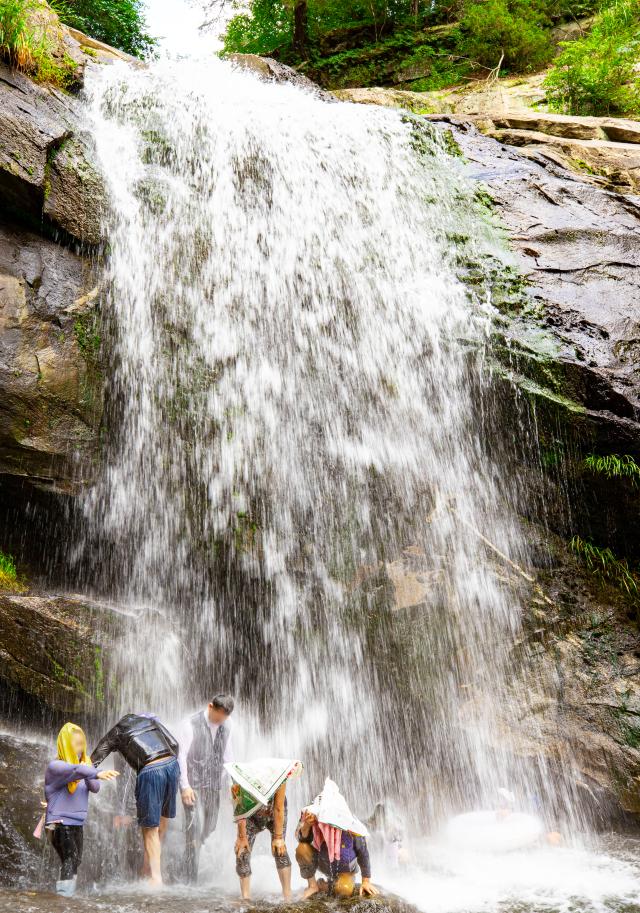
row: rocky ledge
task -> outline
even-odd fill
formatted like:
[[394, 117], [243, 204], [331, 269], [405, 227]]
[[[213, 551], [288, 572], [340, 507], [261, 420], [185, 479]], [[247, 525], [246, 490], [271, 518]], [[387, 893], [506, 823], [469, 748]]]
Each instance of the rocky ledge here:
[[[103, 181], [95, 165], [92, 144], [83, 121], [81, 106], [74, 96], [34, 82], [0, 62], [0, 476], [18, 476], [46, 488], [73, 490], [91, 473], [102, 411], [102, 385], [99, 361], [100, 338], [98, 325], [101, 299], [95, 263], [103, 241], [101, 231], [104, 200]], [[78, 61], [78, 73], [82, 75], [86, 61], [81, 42], [64, 32], [64, 50]]]
[[7, 716], [14, 717], [13, 706], [20, 707], [19, 719], [32, 718], [43, 720], [60, 719], [66, 717], [95, 718], [100, 714], [110, 687], [109, 651], [126, 628], [126, 618], [112, 606], [74, 595], [54, 596], [0, 594], [0, 701]]
[[534, 110], [529, 105], [544, 99], [544, 93], [528, 85], [532, 92], [523, 95], [523, 88], [519, 84], [512, 99], [503, 88], [443, 93], [423, 93], [391, 89], [367, 88], [337, 90], [335, 94], [339, 99], [356, 103], [402, 108], [421, 115], [448, 116], [455, 124], [471, 123], [481, 132], [508, 146], [519, 147], [523, 155], [546, 159], [578, 173], [583, 181], [626, 192], [640, 192], [640, 122], [621, 118], [574, 117]]

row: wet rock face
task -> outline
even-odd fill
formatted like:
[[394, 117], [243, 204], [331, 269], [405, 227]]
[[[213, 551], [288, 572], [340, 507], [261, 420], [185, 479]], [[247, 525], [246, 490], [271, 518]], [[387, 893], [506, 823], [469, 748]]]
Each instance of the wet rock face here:
[[87, 262], [70, 250], [9, 224], [0, 224], [0, 473], [30, 478], [40, 486], [68, 490], [74, 488], [91, 475], [102, 408], [102, 380], [99, 366], [98, 287]]
[[[513, 374], [515, 381], [524, 381], [540, 397], [555, 401], [573, 415], [572, 421], [583, 426], [585, 437], [614, 449], [637, 454], [640, 447], [640, 372], [638, 368], [640, 317], [637, 304], [640, 293], [640, 209], [636, 198], [620, 195], [575, 178], [562, 167], [534, 155], [527, 158], [479, 134], [473, 126], [447, 117], [466, 160], [465, 171], [470, 178], [486, 186], [501, 224], [505, 227], [527, 286], [519, 303], [512, 301], [504, 304], [505, 334], [514, 345]], [[534, 319], [523, 303], [526, 299], [540, 310]]]
[[108, 657], [103, 651], [122, 630], [122, 620], [109, 608], [82, 597], [64, 596], [13, 596], [0, 594], [0, 697], [4, 712], [12, 718], [24, 718], [31, 706], [35, 715], [48, 722], [66, 717], [95, 718], [103, 711], [109, 688], [109, 672]]
[[41, 848], [32, 835], [39, 816], [40, 802], [43, 797], [41, 776], [48, 759], [45, 744], [2, 733], [0, 737], [0, 803], [2, 810], [0, 817], [0, 851], [2, 858], [0, 869], [0, 885], [9, 888], [33, 888], [41, 855]]
[[333, 94], [321, 88], [314, 82], [290, 67], [274, 59], [253, 54], [237, 54], [229, 54], [226, 58], [240, 68], [249, 70], [255, 73], [263, 80], [285, 83], [290, 83], [330, 102], [334, 102], [335, 98]]
[[101, 240], [100, 218], [104, 199], [103, 183], [92, 162], [91, 142], [82, 129], [79, 108], [75, 99], [53, 89], [37, 85], [22, 75], [0, 63], [0, 196], [5, 212], [11, 212], [20, 220], [51, 233], [62, 232], [63, 236], [86, 247], [97, 246]]
[[[97, 448], [97, 435], [102, 413], [102, 382], [99, 365], [99, 292], [95, 270], [85, 255], [97, 251], [102, 243], [101, 223], [105, 197], [103, 182], [93, 163], [91, 141], [83, 129], [78, 101], [72, 96], [37, 84], [0, 63], [0, 306], [0, 476], [7, 474], [30, 479], [37, 485], [59, 490], [78, 490], [78, 484], [90, 477]], [[81, 58], [80, 46], [65, 33], [60, 40], [71, 42]]]

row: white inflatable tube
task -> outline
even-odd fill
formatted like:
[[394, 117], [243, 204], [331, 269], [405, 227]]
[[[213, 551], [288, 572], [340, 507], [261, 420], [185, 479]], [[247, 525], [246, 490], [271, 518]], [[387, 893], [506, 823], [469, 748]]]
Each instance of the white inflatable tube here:
[[498, 853], [522, 849], [536, 843], [544, 833], [544, 826], [540, 819], [529, 814], [514, 812], [503, 817], [494, 811], [479, 811], [458, 815], [447, 823], [446, 834], [448, 841], [460, 849]]

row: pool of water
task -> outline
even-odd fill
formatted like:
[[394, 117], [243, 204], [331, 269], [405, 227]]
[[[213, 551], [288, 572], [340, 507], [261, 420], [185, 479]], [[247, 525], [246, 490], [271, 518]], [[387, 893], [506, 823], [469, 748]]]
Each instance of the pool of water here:
[[[640, 839], [607, 835], [588, 848], [542, 848], [500, 855], [462, 853], [428, 842], [412, 846], [412, 862], [404, 869], [392, 870], [376, 865], [376, 881], [385, 893], [373, 902], [357, 900], [339, 903], [330, 899], [301, 901], [301, 879], [294, 879], [295, 901], [285, 905], [279, 900], [272, 864], [266, 853], [255, 858], [254, 876], [255, 898], [250, 904], [239, 900], [229, 871], [223, 871], [221, 884], [214, 880], [195, 889], [173, 884], [158, 892], [149, 891], [142, 884], [88, 885], [71, 901], [46, 892], [0, 891], [0, 913], [71, 913], [80, 909], [89, 913], [268, 913], [291, 913], [302, 908], [309, 913], [320, 913], [348, 908], [353, 913], [409, 913], [413, 908], [428, 913], [640, 913]], [[205, 865], [204, 878], [209, 878]]]

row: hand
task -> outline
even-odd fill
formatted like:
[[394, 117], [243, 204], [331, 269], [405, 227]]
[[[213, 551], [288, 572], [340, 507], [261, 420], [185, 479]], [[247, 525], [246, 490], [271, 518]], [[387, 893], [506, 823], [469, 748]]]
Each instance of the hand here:
[[249, 844], [248, 840], [246, 836], [238, 836], [234, 848], [236, 856], [239, 856], [249, 852]]
[[302, 814], [301, 822], [300, 827], [300, 832], [303, 837], [308, 837], [313, 825], [317, 820], [316, 816], [309, 812], [305, 810]]
[[133, 822], [133, 817], [126, 815], [116, 815], [113, 819], [113, 825], [115, 829], [125, 828], [130, 826]]
[[112, 770], [105, 770], [103, 771], [99, 771], [97, 775], [97, 780], [107, 781], [114, 780], [120, 775], [118, 771]]
[[272, 838], [272, 854], [279, 856], [284, 856], [286, 853], [286, 846], [285, 842], [283, 838]]
[[380, 893], [378, 889], [372, 884], [369, 878], [363, 878], [362, 883], [359, 890], [359, 894], [361, 897], [365, 896], [369, 896], [371, 897], [376, 896]]
[[184, 806], [193, 807], [196, 803], [196, 797], [195, 793], [193, 789], [188, 787], [181, 790], [181, 795], [182, 801]]

